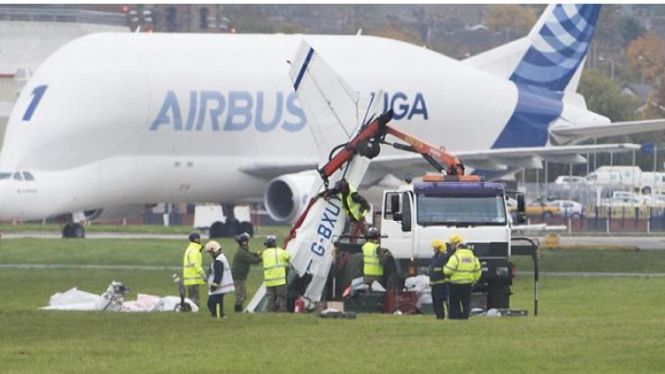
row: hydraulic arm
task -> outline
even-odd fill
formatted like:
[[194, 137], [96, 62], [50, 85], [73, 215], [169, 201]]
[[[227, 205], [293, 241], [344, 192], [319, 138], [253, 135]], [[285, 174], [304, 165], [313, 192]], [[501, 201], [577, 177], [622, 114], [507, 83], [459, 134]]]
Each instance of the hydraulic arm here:
[[[439, 172], [445, 175], [443, 180], [477, 181], [480, 177], [463, 175], [465, 168], [459, 159], [446, 151], [444, 147], [436, 147], [388, 125], [394, 113], [390, 110], [363, 127], [357, 135], [347, 143], [336, 147], [331, 153], [330, 160], [322, 167], [318, 171], [326, 187], [326, 191], [312, 198], [305, 210], [295, 223], [285, 241], [285, 246], [295, 235], [296, 231], [301, 225], [314, 202], [320, 197], [328, 193], [329, 177], [350, 161], [354, 156], [358, 155], [372, 159], [379, 155], [381, 144], [390, 145], [396, 149], [420, 154], [423, 158]], [[407, 143], [390, 143], [385, 141], [386, 135], [391, 135]], [[446, 165], [447, 169], [442, 165]]]
[[[380, 154], [380, 144], [392, 145], [396, 149], [420, 154], [429, 163], [438, 171], [448, 176], [463, 177], [459, 180], [477, 180], [477, 177], [464, 176], [465, 168], [459, 159], [446, 151], [444, 147], [437, 147], [414, 137], [387, 124], [392, 118], [394, 112], [390, 110], [362, 128], [360, 132], [350, 141], [343, 145], [343, 149], [330, 158], [329, 162], [320, 169], [319, 173], [326, 184], [329, 177], [357, 154], [372, 159]], [[387, 135], [392, 135], [408, 144], [394, 143], [388, 143], [385, 139]], [[441, 165], [447, 165], [447, 170]]]

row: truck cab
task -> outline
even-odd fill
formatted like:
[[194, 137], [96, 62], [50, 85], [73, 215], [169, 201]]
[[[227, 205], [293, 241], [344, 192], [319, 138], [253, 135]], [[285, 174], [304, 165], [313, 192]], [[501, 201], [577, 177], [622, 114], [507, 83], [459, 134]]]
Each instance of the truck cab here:
[[433, 254], [431, 244], [435, 238], [447, 242], [449, 237], [454, 234], [460, 234], [481, 261], [483, 271], [481, 279], [474, 287], [474, 292], [480, 292], [487, 295], [487, 308], [509, 308], [510, 288], [514, 274], [514, 268], [511, 262], [511, 222], [506, 205], [506, 193], [501, 183], [445, 181], [441, 175], [439, 179], [425, 177], [422, 182], [406, 184], [395, 190], [384, 190], [381, 226], [382, 246], [388, 248], [395, 258], [398, 271], [405, 276], [412, 275], [414, 265], [417, 273], [427, 274], [427, 265]]

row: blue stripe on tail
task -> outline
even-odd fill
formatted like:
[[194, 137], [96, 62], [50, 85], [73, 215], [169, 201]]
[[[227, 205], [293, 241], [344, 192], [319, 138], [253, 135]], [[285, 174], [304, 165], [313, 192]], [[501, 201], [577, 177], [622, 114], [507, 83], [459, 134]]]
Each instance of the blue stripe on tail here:
[[544, 146], [547, 142], [548, 138], [548, 127], [550, 123], [559, 117], [563, 109], [562, 96], [561, 92], [550, 91], [526, 86], [517, 85], [518, 91], [518, 103], [513, 114], [492, 147], [493, 148], [526, 147]]
[[297, 91], [306, 71], [307, 68], [312, 58], [314, 52], [313, 48], [310, 47], [310, 48], [307, 55], [305, 60], [298, 74], [296, 81], [294, 85], [295, 91]]
[[545, 15], [546, 19], [538, 33], [532, 36], [532, 45], [509, 79], [519, 85], [528, 85], [538, 87], [552, 91], [564, 91], [586, 55], [595, 27], [600, 10], [600, 5], [588, 5], [560, 4], [555, 6], [550, 14]]

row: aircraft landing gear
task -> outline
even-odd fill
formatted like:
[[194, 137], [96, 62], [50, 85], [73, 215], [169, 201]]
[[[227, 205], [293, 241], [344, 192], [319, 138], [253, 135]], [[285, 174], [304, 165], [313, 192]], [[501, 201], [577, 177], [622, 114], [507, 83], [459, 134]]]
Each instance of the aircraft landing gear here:
[[252, 224], [246, 221], [240, 222], [234, 216], [234, 205], [223, 205], [224, 213], [226, 217], [226, 221], [223, 223], [220, 221], [213, 223], [210, 228], [209, 235], [210, 238], [231, 238], [241, 233], [245, 232], [252, 236], [254, 235], [254, 228]]
[[254, 228], [252, 224], [250, 222], [244, 221], [245, 222], [240, 222], [239, 227], [239, 232], [242, 233], [248, 233], [252, 238], [254, 235]]
[[81, 224], [77, 223], [67, 223], [63, 228], [62, 233], [62, 237], [65, 238], [78, 238], [80, 239], [85, 238], [85, 230], [83, 226]]

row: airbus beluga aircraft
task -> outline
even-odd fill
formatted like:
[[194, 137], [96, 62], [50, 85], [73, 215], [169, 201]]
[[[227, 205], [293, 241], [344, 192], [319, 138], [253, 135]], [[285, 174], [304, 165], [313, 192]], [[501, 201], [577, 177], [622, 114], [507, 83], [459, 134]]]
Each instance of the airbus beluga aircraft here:
[[[527, 167], [540, 168], [543, 159], [567, 163], [585, 161], [579, 154], [637, 148], [636, 145], [574, 145], [583, 139], [664, 129], [664, 121], [612, 123], [607, 117], [588, 111], [583, 98], [576, 91], [589, 44], [598, 17], [599, 5], [549, 5], [528, 36], [461, 62], [412, 44], [370, 36], [161, 34], [92, 34], [70, 42], [47, 59], [25, 86], [12, 111], [0, 156], [0, 219], [33, 219], [79, 212], [98, 213], [111, 207], [163, 202], [217, 202], [229, 205], [264, 201], [271, 217], [282, 222], [294, 219], [301, 210], [316, 174], [303, 172], [318, 166], [318, 150], [288, 76], [288, 61], [304, 38], [313, 46], [350, 85], [366, 96], [383, 89], [386, 106], [394, 109], [394, 124], [411, 134], [445, 146], [478, 172], [494, 177]], [[363, 184], [378, 184], [387, 173], [399, 176], [427, 169], [420, 159], [384, 152], [373, 162]]]

